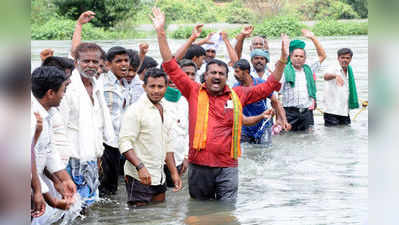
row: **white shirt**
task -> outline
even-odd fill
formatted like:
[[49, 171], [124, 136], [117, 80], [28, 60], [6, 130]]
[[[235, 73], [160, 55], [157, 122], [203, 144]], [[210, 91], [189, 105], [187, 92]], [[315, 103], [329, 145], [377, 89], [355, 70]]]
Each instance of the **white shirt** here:
[[344, 82], [344, 86], [337, 86], [336, 79], [328, 80], [325, 86], [324, 91], [324, 98], [323, 102], [325, 105], [325, 112], [331, 114], [343, 116], [349, 116], [349, 106], [348, 102], [349, 96], [348, 76], [344, 72], [341, 66], [337, 62], [337, 65], [331, 66], [325, 73], [332, 74], [340, 75]]
[[189, 147], [188, 120], [188, 103], [185, 97], [181, 96], [178, 102], [171, 102], [164, 99], [165, 104], [169, 104], [171, 111], [170, 115], [171, 115], [174, 122], [172, 127], [173, 131], [176, 135], [174, 140], [175, 144], [174, 150], [174, 154], [176, 165], [177, 166], [183, 163], [185, 157], [188, 157]]
[[[71, 142], [72, 147], [70, 157], [86, 161], [91, 161], [101, 157], [104, 149], [103, 142], [110, 143], [114, 140], [114, 133], [108, 109], [106, 105], [102, 91], [96, 85], [95, 81], [93, 81], [93, 97], [94, 103], [92, 102], [86, 89], [84, 86], [78, 71], [74, 70], [71, 77], [71, 82], [67, 89], [59, 108], [65, 123], [68, 138]], [[115, 147], [117, 144], [108, 144]]]
[[56, 151], [55, 151], [51, 141], [52, 139], [52, 134], [51, 117], [54, 113], [55, 108], [50, 108], [48, 112], [38, 101], [32, 94], [31, 99], [31, 140], [33, 140], [36, 128], [36, 118], [34, 114], [35, 112], [39, 113], [43, 121], [42, 130], [34, 148], [37, 172], [40, 179], [42, 188], [42, 192], [45, 193], [44, 191], [48, 191], [47, 186], [43, 184], [44, 175], [43, 171], [46, 166], [50, 173], [53, 173], [62, 170], [64, 168]]
[[67, 132], [65, 124], [61, 114], [57, 108], [54, 112], [53, 116], [51, 117], [51, 121], [53, 133], [52, 138], [52, 142], [55, 150], [59, 156], [64, 168], [67, 166], [72, 149], [71, 143], [67, 136]]
[[[295, 87], [292, 87], [291, 83], [285, 82], [285, 78], [284, 73], [281, 79], [282, 86], [280, 92], [282, 95], [282, 101], [283, 107], [309, 108], [313, 103], [313, 99], [309, 96], [307, 88], [307, 82], [305, 73], [303, 67], [299, 70], [294, 68], [295, 72]], [[318, 61], [310, 65], [313, 74], [319, 70], [321, 66], [320, 61]]]
[[[163, 107], [163, 115], [164, 121], [162, 122], [160, 113], [159, 111], [148, 98], [146, 94], [143, 94], [138, 100], [130, 106], [128, 108], [123, 116], [122, 125], [119, 136], [119, 149], [122, 154], [132, 149], [143, 164], [144, 164], [151, 176], [151, 185], [159, 185], [164, 183], [166, 179], [163, 169], [167, 152], [174, 152], [174, 135], [171, 128], [173, 124], [170, 108], [166, 105], [162, 99], [160, 103]], [[139, 177], [137, 171], [134, 165], [127, 161], [124, 168], [125, 173], [139, 181]]]

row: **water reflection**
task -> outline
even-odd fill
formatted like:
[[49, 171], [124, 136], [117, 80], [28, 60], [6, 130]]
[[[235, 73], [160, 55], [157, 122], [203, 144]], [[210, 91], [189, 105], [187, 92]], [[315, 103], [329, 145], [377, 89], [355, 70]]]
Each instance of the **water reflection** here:
[[[273, 146], [269, 148], [259, 148], [247, 144], [243, 144], [243, 156], [239, 162], [239, 191], [236, 204], [229, 204], [212, 201], [203, 202], [190, 199], [187, 184], [187, 174], [183, 179], [183, 190], [175, 193], [168, 189], [166, 195], [166, 202], [141, 208], [129, 208], [126, 202], [126, 189], [123, 179], [120, 179], [119, 189], [116, 195], [109, 200], [98, 203], [89, 212], [88, 217], [83, 220], [77, 219], [73, 224], [109, 225], [114, 224], [160, 224], [165, 225], [190, 224], [276, 224], [281, 225], [290, 224], [359, 224], [367, 218], [368, 210], [368, 110], [360, 113], [349, 127], [341, 127], [325, 128], [321, 112], [315, 113], [315, 130], [311, 133], [290, 133], [273, 137]], [[352, 62], [360, 100], [368, 100], [368, 36], [357, 37], [320, 38], [329, 58], [323, 63], [322, 70], [318, 75], [317, 83], [319, 107], [323, 109], [322, 105], [324, 82], [321, 77], [323, 71], [330, 65], [336, 62], [336, 52], [338, 48], [351, 47], [355, 54]], [[55, 49], [55, 55], [67, 55], [70, 48], [70, 41], [32, 41], [32, 68], [40, 64], [39, 51], [49, 47]], [[161, 61], [155, 38], [147, 40], [132, 40], [99, 42], [106, 50], [115, 45], [120, 45], [130, 48], [136, 48], [139, 42], [146, 41], [151, 45], [149, 55]], [[279, 55], [280, 40], [273, 40], [269, 43], [271, 50], [271, 61], [275, 62]], [[171, 49], [176, 50], [185, 40], [170, 40]], [[309, 44], [308, 55], [309, 59], [317, 57], [314, 48]], [[243, 56], [249, 56], [249, 42], [245, 42]], [[359, 111], [352, 110], [351, 118]], [[223, 51], [217, 55], [223, 59]]]

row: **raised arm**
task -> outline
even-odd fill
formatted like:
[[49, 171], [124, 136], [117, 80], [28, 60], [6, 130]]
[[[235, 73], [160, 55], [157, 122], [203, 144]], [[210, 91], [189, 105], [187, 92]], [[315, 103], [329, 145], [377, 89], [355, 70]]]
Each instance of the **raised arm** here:
[[199, 24], [195, 26], [192, 32], [192, 34], [188, 40], [179, 48], [175, 54], [175, 57], [177, 61], [178, 61], [183, 58], [186, 53], [188, 49], [200, 35], [202, 30], [203, 24]]
[[165, 23], [165, 16], [158, 7], [153, 7], [152, 10], [153, 15], [149, 15], [153, 22], [153, 25], [157, 33], [157, 37], [160, 51], [163, 62], [167, 62], [171, 60], [173, 57], [167, 41], [166, 34], [164, 27]]
[[326, 53], [324, 49], [319, 41], [313, 33], [313, 32], [310, 31], [305, 29], [300, 30], [302, 31], [303, 36], [311, 40], [315, 46], [319, 59], [320, 63], [321, 63], [327, 58]]
[[235, 51], [238, 58], [239, 59], [240, 59], [242, 55], [242, 51], [243, 45], [245, 38], [251, 37], [250, 36], [254, 28], [252, 25], [246, 25], [248, 26], [244, 26], [244, 27], [240, 33], [236, 37], [237, 42], [234, 48]]
[[138, 67], [137, 70], [138, 71], [140, 70], [142, 65], [143, 65], [144, 59], [146, 55], [149, 50], [149, 46], [148, 44], [144, 42], [145, 43], [140, 43], [139, 46], [139, 52], [138, 54], [140, 62]]
[[284, 71], [285, 65], [286, 65], [289, 52], [289, 42], [290, 42], [288, 37], [286, 34], [282, 34], [281, 37], [282, 39], [281, 54], [279, 61], [277, 62], [275, 66], [275, 70], [272, 73], [272, 74], [275, 79], [275, 80], [280, 81], [281, 78]]
[[75, 28], [72, 39], [71, 53], [72, 57], [76, 48], [81, 42], [82, 29], [83, 25], [87, 23], [92, 19], [94, 18], [95, 14], [94, 12], [90, 11], [86, 11], [81, 14], [76, 23]]
[[210, 32], [207, 36], [207, 37], [203, 39], [198, 41], [195, 43], [193, 43], [199, 45], [208, 44], [214, 44], [214, 42], [210, 41], [211, 38], [214, 33], [215, 35], [215, 32]]
[[230, 60], [231, 60], [230, 63], [233, 64], [238, 61], [238, 58], [236, 53], [231, 45], [230, 40], [229, 42], [228, 36], [226, 32], [223, 31], [220, 33], [224, 42], [226, 46], [226, 48], [228, 52]]

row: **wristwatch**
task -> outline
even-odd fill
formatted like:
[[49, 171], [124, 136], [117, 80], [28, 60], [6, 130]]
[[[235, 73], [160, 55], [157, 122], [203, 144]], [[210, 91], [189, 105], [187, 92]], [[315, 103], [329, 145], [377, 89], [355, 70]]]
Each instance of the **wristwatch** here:
[[287, 64], [288, 60], [287, 59], [283, 60], [282, 61], [280, 57], [279, 61], [283, 63], [283, 64]]
[[141, 161], [140, 164], [136, 166], [136, 170], [138, 171], [145, 166], [144, 165]]

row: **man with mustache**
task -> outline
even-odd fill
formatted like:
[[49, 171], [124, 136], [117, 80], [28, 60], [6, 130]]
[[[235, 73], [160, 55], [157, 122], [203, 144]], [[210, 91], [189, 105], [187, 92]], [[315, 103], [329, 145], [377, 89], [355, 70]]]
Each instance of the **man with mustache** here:
[[116, 46], [109, 49], [106, 55], [107, 57], [107, 66], [111, 70], [106, 74], [104, 74], [104, 97], [110, 113], [115, 136], [115, 140], [111, 143], [104, 143], [104, 152], [101, 159], [101, 164], [102, 172], [100, 175], [100, 184], [99, 188], [100, 192], [100, 196], [112, 195], [115, 194], [118, 188], [118, 178], [120, 165], [120, 155], [118, 147], [118, 137], [122, 116], [128, 104], [128, 100], [125, 94], [125, 89], [123, 85], [123, 80], [128, 74], [130, 60], [127, 49], [119, 46]]
[[301, 40], [292, 40], [289, 47], [290, 55], [290, 59], [284, 71], [284, 76], [282, 81], [283, 85], [280, 91], [282, 95], [282, 101], [286, 114], [288, 122], [291, 124], [293, 131], [311, 131], [314, 124], [313, 110], [316, 108], [316, 74], [319, 70], [322, 62], [327, 58], [326, 54], [321, 44], [313, 33], [310, 30], [302, 29], [303, 36], [311, 40], [315, 46], [317, 53], [319, 59], [315, 62], [310, 64], [306, 64], [306, 59], [305, 42]]
[[163, 100], [167, 87], [168, 81], [166, 73], [157, 68], [149, 68], [145, 74], [143, 87], [146, 94], [141, 95], [139, 99], [129, 107], [123, 117], [119, 138], [120, 152], [126, 157], [126, 161], [124, 169], [128, 201], [128, 205], [141, 206], [146, 205], [152, 202], [162, 202], [165, 200], [166, 184], [166, 177], [164, 171], [165, 162], [170, 172], [175, 187], [174, 191], [179, 191], [182, 187], [182, 182], [176, 167], [174, 158], [175, 138], [174, 130], [171, 128], [176, 124], [173, 120], [173, 111], [167, 103]]
[[75, 69], [72, 74], [71, 78], [71, 82], [60, 105], [60, 111], [64, 120], [67, 131], [67, 136], [72, 145], [70, 157], [67, 168], [71, 176], [77, 187], [77, 192], [84, 201], [83, 208], [90, 206], [96, 199], [96, 195], [99, 184], [99, 167], [98, 163], [104, 151], [103, 142], [115, 146], [114, 132], [109, 112], [102, 92], [97, 85], [95, 77], [97, 74], [100, 63], [101, 55], [101, 47], [94, 43], [80, 43], [74, 51]]
[[164, 28], [165, 22], [165, 16], [158, 8], [154, 7], [152, 19], [157, 35], [161, 55], [163, 59], [162, 67], [189, 103], [189, 137], [190, 141], [189, 158], [189, 170], [188, 179], [190, 196], [195, 199], [204, 200], [214, 199], [219, 200], [230, 200], [234, 201], [237, 197], [238, 187], [238, 159], [241, 155], [240, 141], [242, 122], [242, 107], [265, 98], [275, 90], [279, 90], [281, 77], [288, 57], [288, 36], [282, 35], [281, 59], [276, 63], [276, 69], [266, 82], [255, 86], [230, 88], [226, 83], [228, 72], [227, 64], [217, 59], [211, 60], [206, 67], [206, 80], [202, 85], [191, 80], [181, 69], [173, 57], [168, 44]]
[[359, 107], [356, 86], [354, 77], [351, 65], [349, 65], [352, 59], [353, 53], [351, 49], [347, 48], [343, 48], [338, 50], [337, 54], [338, 56], [338, 61], [337, 65], [330, 67], [324, 75], [324, 80], [328, 81], [324, 92], [324, 101], [326, 109], [325, 108], [324, 116], [325, 126], [349, 125], [351, 122], [349, 114], [349, 109], [354, 109]]

